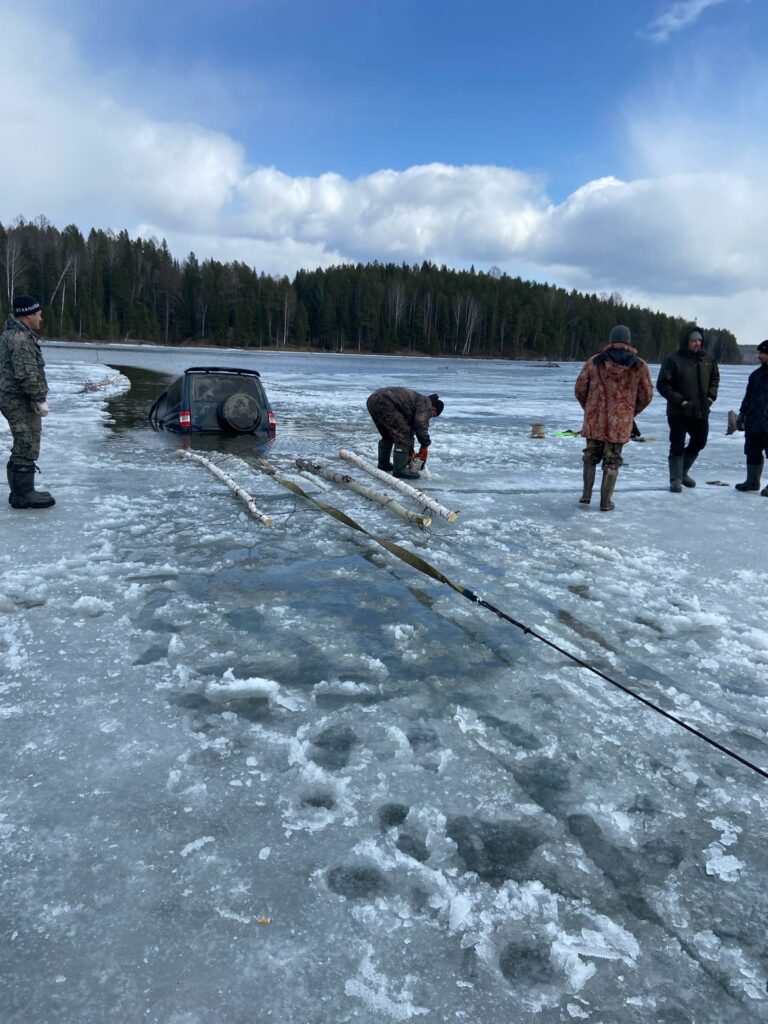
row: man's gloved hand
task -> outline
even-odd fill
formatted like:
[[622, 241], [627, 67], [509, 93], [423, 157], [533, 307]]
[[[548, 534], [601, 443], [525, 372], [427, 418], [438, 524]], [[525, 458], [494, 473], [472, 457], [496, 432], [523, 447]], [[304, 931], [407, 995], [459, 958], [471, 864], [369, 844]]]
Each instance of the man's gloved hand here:
[[422, 446], [419, 451], [416, 457], [422, 461], [422, 463], [426, 463], [427, 458], [429, 450], [427, 446]]
[[49, 411], [49, 407], [47, 401], [43, 401], [34, 403], [34, 407], [36, 412], [42, 417], [48, 416]]

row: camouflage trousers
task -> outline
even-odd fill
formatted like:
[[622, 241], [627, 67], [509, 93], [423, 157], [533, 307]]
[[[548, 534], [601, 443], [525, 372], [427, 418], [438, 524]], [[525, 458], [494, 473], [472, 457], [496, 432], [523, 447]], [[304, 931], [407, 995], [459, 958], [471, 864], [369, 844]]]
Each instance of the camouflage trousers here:
[[34, 410], [32, 402], [25, 398], [0, 396], [0, 411], [9, 423], [13, 439], [11, 458], [15, 463], [22, 465], [34, 464], [39, 456], [41, 440], [42, 424], [40, 415]]
[[381, 436], [386, 442], [405, 446], [411, 449], [413, 440], [413, 432], [410, 424], [388, 398], [374, 394], [367, 399], [367, 408]]
[[622, 454], [623, 444], [591, 439], [587, 439], [587, 444], [582, 457], [584, 463], [596, 466], [602, 461], [604, 471], [618, 471], [623, 464]]

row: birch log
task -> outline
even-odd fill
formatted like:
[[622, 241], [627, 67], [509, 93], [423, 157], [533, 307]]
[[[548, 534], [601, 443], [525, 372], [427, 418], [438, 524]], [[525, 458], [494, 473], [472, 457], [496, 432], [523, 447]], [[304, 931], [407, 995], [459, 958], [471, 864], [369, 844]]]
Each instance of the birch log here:
[[348, 475], [340, 473], [300, 457], [296, 462], [297, 467], [301, 470], [342, 485], [359, 494], [388, 508], [399, 517], [408, 523], [422, 527], [428, 527], [432, 521], [430, 516], [410, 512], [401, 506], [395, 499], [373, 489], [361, 484]]
[[459, 512], [449, 510], [421, 491], [409, 485], [403, 480], [394, 477], [387, 473], [372, 466], [363, 458], [348, 450], [340, 449], [339, 454], [340, 458], [350, 462], [371, 475], [415, 500], [448, 521], [453, 523], [458, 518]]
[[196, 453], [185, 450], [179, 450], [178, 453], [180, 457], [193, 461], [206, 467], [213, 475], [226, 484], [231, 491], [244, 502], [253, 516], [266, 526], [272, 526], [272, 519], [258, 509], [253, 498], [228, 475], [210, 460]]

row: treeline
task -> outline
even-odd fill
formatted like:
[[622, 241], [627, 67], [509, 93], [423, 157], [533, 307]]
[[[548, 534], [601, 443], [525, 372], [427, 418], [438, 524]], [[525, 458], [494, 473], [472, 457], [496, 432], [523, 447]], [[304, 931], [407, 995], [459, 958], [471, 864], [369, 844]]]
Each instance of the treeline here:
[[[237, 261], [198, 260], [192, 252], [181, 263], [172, 256], [165, 241], [133, 239], [126, 233], [91, 229], [86, 239], [74, 224], [60, 230], [41, 217], [30, 223], [20, 218], [7, 228], [0, 223], [0, 267], [6, 310], [14, 294], [31, 293], [43, 304], [47, 336], [69, 339], [140, 340], [175, 345], [198, 343], [227, 346], [318, 349], [323, 350], [559, 360], [584, 359], [603, 343], [614, 324], [627, 323], [642, 357], [657, 362], [677, 347], [682, 320], [644, 308], [626, 305], [618, 294], [586, 294], [511, 277], [498, 271], [455, 270], [425, 262], [419, 265], [371, 263], [298, 271], [294, 278], [273, 277]], [[731, 331], [705, 328], [710, 348], [720, 362], [740, 362], [740, 350]]]

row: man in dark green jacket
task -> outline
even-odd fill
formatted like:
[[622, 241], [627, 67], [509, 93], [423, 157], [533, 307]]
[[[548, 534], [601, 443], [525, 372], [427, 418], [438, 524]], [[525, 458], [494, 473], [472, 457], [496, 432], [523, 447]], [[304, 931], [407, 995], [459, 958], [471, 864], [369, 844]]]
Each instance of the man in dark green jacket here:
[[40, 303], [29, 295], [16, 295], [13, 301], [13, 313], [7, 317], [0, 339], [0, 411], [9, 423], [13, 439], [11, 458], [7, 465], [7, 475], [11, 493], [9, 499], [11, 506], [18, 509], [45, 508], [56, 504], [49, 492], [35, 491], [34, 478], [41, 440], [42, 418], [48, 414], [47, 396], [48, 387], [37, 333], [42, 326], [42, 313]]
[[663, 361], [657, 380], [657, 389], [667, 401], [667, 415], [670, 441], [669, 458], [670, 491], [677, 493], [682, 491], [682, 486], [695, 487], [695, 481], [687, 473], [707, 443], [710, 409], [717, 397], [719, 382], [719, 368], [712, 355], [704, 349], [704, 336], [697, 324], [689, 323], [683, 329], [678, 350]]

